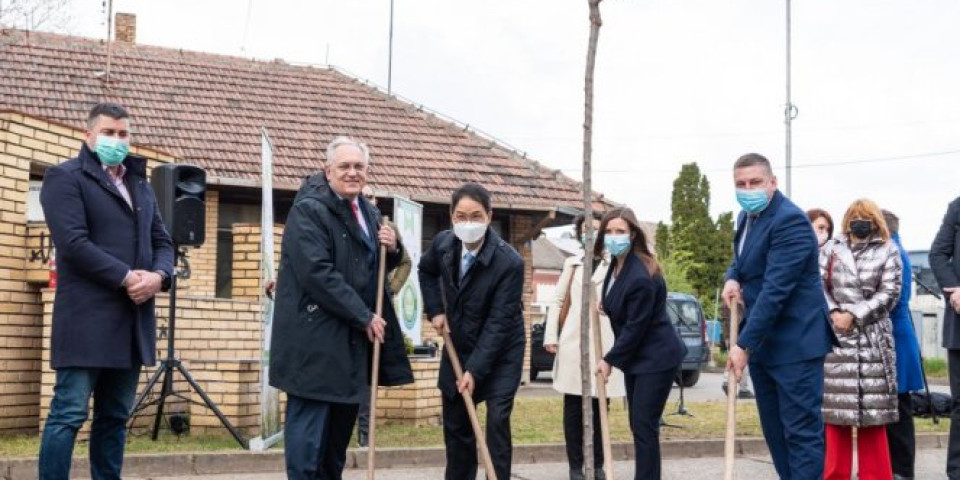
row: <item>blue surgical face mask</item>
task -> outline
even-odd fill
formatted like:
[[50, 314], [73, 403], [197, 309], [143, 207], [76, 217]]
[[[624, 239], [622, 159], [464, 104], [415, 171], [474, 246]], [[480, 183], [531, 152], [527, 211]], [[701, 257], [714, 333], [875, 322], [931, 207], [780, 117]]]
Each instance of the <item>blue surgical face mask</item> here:
[[604, 240], [604, 245], [607, 251], [614, 257], [618, 257], [624, 254], [631, 247], [631, 238], [627, 233], [622, 235], [605, 235]]
[[109, 166], [116, 166], [123, 162], [128, 154], [129, 148], [128, 142], [112, 136], [98, 135], [95, 146], [95, 150], [98, 157], [103, 164]]
[[769, 205], [769, 199], [767, 195], [766, 190], [762, 189], [751, 190], [737, 189], [736, 192], [737, 201], [745, 211], [751, 214], [755, 214], [763, 211]]

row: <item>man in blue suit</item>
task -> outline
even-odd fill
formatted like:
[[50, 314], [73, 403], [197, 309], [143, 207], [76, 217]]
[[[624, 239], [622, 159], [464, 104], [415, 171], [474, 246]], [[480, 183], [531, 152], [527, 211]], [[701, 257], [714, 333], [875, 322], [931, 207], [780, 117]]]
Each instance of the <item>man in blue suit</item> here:
[[739, 380], [748, 362], [764, 435], [780, 478], [786, 480], [822, 479], [824, 466], [824, 429], [821, 411], [824, 375], [822, 362], [836, 340], [830, 325], [818, 264], [819, 251], [817, 240], [804, 212], [779, 191], [769, 161], [759, 154], [745, 154], [734, 163], [734, 177], [738, 201], [743, 209], [738, 218], [733, 260], [726, 274], [723, 298], [727, 305], [737, 302], [744, 305], [740, 334], [737, 343], [730, 348], [727, 366]]

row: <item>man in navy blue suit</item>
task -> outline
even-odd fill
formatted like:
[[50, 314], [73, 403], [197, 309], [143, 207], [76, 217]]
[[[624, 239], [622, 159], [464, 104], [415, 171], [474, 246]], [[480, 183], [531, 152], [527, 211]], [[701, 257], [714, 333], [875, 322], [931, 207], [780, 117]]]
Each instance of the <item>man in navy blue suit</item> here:
[[824, 378], [823, 367], [824, 358], [836, 340], [830, 325], [818, 264], [819, 251], [816, 237], [804, 212], [779, 191], [769, 161], [761, 155], [752, 153], [741, 156], [734, 164], [734, 177], [738, 202], [743, 209], [738, 218], [733, 260], [726, 274], [723, 298], [727, 305], [737, 302], [744, 305], [740, 334], [737, 343], [730, 348], [727, 366], [739, 380], [748, 362], [764, 435], [780, 478], [786, 480], [822, 479], [824, 464], [824, 429], [821, 411]]

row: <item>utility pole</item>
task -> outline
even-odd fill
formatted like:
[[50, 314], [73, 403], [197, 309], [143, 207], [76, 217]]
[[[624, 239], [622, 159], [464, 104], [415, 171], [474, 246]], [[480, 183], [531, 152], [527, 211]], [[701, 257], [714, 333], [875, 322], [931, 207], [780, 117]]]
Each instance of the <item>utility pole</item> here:
[[785, 190], [788, 197], [792, 194], [792, 122], [797, 116], [798, 111], [796, 107], [792, 102], [791, 89], [791, 0], [786, 0], [786, 103], [784, 112], [785, 130], [785, 164], [786, 168], [785, 181]]
[[394, 0], [390, 0], [390, 14], [389, 37], [388, 67], [387, 89], [389, 95], [392, 91], [392, 65], [393, 43], [394, 10]]

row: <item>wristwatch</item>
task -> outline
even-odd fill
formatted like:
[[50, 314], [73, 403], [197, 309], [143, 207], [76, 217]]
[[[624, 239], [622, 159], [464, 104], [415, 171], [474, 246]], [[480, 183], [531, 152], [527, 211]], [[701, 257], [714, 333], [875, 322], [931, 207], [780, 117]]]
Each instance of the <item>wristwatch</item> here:
[[161, 290], [165, 291], [169, 290], [171, 285], [170, 276], [166, 271], [160, 270], [155, 270], [154, 272], [161, 276]]

